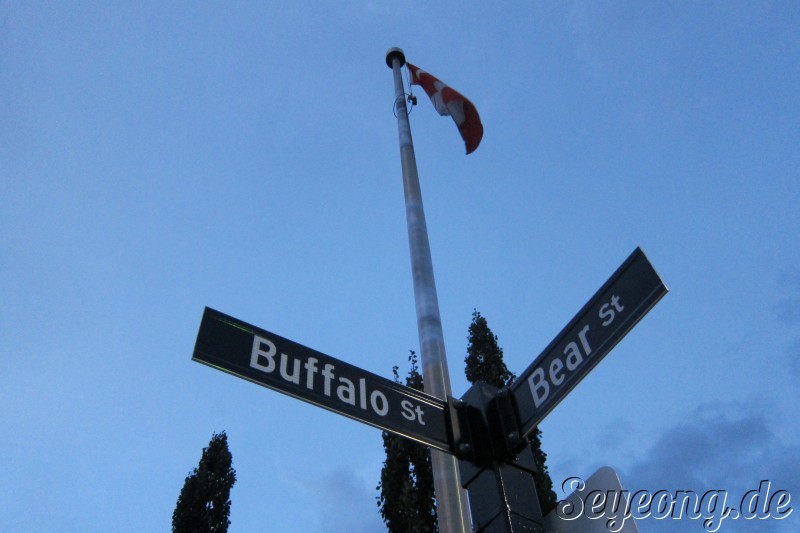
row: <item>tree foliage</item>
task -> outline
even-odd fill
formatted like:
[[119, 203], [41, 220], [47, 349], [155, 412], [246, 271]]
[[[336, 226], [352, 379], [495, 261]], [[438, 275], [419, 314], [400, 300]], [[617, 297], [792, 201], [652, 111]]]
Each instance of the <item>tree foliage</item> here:
[[[485, 318], [476, 309], [472, 316], [472, 321], [469, 327], [467, 354], [465, 358], [465, 374], [470, 383], [481, 381], [498, 388], [509, 386], [516, 376], [509, 371], [503, 360], [503, 352], [499, 345], [497, 336], [493, 334]], [[537, 493], [543, 514], [555, 508], [557, 500], [546, 464], [546, 455], [541, 448], [541, 433], [538, 426], [532, 434], [531, 447], [534, 456], [534, 460], [538, 470], [534, 477]]]
[[[377, 504], [381, 515], [390, 533], [424, 532], [438, 532], [437, 515], [429, 448], [405, 438], [383, 431], [383, 442], [386, 456], [381, 473], [381, 480], [377, 487], [380, 493]], [[516, 376], [507, 368], [503, 360], [503, 351], [485, 319], [478, 311], [474, 311], [469, 329], [465, 371], [467, 379], [472, 383], [482, 381], [498, 388], [508, 386]], [[557, 500], [546, 464], [546, 455], [541, 449], [540, 431], [536, 428], [531, 439], [531, 447], [538, 472], [535, 476], [536, 491], [544, 514], [555, 508]], [[409, 360], [412, 365], [404, 384], [418, 390], [423, 390], [423, 378], [418, 369], [416, 355], [412, 350]], [[395, 381], [400, 382], [397, 366], [393, 370]]]
[[[380, 493], [377, 504], [381, 515], [390, 533], [404, 533], [408, 532], [429, 533], [438, 533], [437, 516], [430, 453], [429, 447], [388, 432], [383, 432], [383, 443], [386, 455], [377, 489]], [[423, 379], [418, 369], [416, 353], [412, 351], [409, 357], [411, 367], [404, 384], [417, 390], [423, 391]], [[401, 383], [396, 365], [393, 369], [395, 381]]]
[[232, 456], [228, 448], [227, 436], [224, 431], [218, 434], [213, 434], [208, 446], [204, 449], [198, 466], [186, 478], [173, 514], [172, 527], [173, 533], [226, 533], [230, 522], [229, 518], [231, 502], [229, 498], [231, 489], [236, 481], [236, 473], [232, 466]]
[[476, 309], [472, 316], [472, 321], [469, 327], [467, 354], [465, 358], [465, 374], [470, 383], [481, 381], [498, 388], [503, 388], [512, 382], [515, 376], [509, 371], [503, 360], [503, 351], [498, 344], [498, 339], [489, 328], [486, 320]]

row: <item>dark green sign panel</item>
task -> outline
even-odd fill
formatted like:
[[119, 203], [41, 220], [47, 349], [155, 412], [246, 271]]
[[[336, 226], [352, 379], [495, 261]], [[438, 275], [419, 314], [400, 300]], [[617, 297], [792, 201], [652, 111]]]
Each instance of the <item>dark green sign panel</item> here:
[[403, 436], [447, 452], [451, 452], [446, 423], [445, 402], [411, 388], [399, 384], [209, 308], [205, 308], [192, 359], [242, 378], [365, 423]]
[[510, 387], [515, 400], [523, 434], [529, 434], [541, 421], [609, 352], [666, 293], [667, 289], [642, 251], [638, 247], [583, 308]]

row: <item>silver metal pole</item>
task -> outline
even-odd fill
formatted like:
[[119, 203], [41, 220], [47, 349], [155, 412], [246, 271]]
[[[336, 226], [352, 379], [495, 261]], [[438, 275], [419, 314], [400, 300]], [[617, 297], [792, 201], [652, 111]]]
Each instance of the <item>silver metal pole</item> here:
[[[429, 243], [420, 187], [407, 110], [401, 68], [405, 63], [404, 52], [398, 48], [392, 48], [387, 51], [386, 62], [393, 72], [395, 92], [395, 113], [397, 117], [409, 241], [421, 357], [425, 392], [445, 400], [451, 393], [451, 389]], [[461, 487], [457, 461], [454, 456], [437, 450], [431, 450], [432, 464], [439, 525], [441, 533], [464, 533], [471, 531], [466, 492]]]

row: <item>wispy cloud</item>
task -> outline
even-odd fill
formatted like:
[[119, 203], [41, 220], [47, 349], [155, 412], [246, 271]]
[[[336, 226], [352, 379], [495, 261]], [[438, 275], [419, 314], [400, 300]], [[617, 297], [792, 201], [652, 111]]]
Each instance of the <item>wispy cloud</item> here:
[[370, 483], [366, 481], [354, 472], [343, 468], [339, 468], [329, 472], [323, 477], [320, 484], [320, 504], [318, 508], [322, 510], [322, 515], [319, 528], [319, 532], [342, 531], [357, 533], [385, 533], [385, 527], [380, 518], [375, 498], [377, 494], [374, 488], [377, 481]]
[[[687, 421], [666, 429], [642, 458], [622, 471], [623, 486], [632, 491], [646, 489], [651, 491], [666, 490], [692, 490], [701, 495], [709, 490], [726, 490], [730, 494], [728, 505], [737, 506], [746, 492], [758, 488], [761, 480], [771, 480], [773, 492], [780, 489], [787, 490], [795, 498], [800, 497], [800, 443], [783, 441], [774, 429], [787, 414], [784, 407], [778, 404], [764, 405], [749, 405], [738, 402], [700, 405], [693, 413], [687, 413]], [[641, 529], [687, 530], [700, 531], [702, 526], [697, 521], [687, 520], [648, 521]], [[797, 517], [791, 516], [787, 519], [759, 521], [759, 532], [786, 528]], [[746, 526], [753, 527], [752, 522], [741, 520], [724, 523], [725, 531], [736, 531]]]

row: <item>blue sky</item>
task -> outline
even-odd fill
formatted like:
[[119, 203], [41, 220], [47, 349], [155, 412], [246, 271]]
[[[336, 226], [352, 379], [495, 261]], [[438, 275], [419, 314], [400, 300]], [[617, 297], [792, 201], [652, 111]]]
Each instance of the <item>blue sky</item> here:
[[[383, 456], [380, 431], [190, 361], [202, 311], [206, 305], [388, 378], [417, 343], [391, 77], [383, 59], [387, 47], [402, 46], [408, 59], [468, 96], [480, 112], [486, 133], [479, 150], [467, 157], [452, 121], [436, 114], [423, 94], [411, 116], [454, 392], [466, 392], [463, 364], [470, 316], [478, 308], [498, 336], [510, 370], [522, 372], [636, 246], [642, 247], [671, 291], [541, 425], [553, 484], [612, 465], [628, 488], [748, 491], [766, 479], [800, 499], [800, 423], [797, 412], [800, 371], [800, 99], [800, 8], [793, 2], [618, 2], [270, 2], [4, 3], [0, 9], [0, 335], [0, 416], [7, 432], [0, 442], [0, 505], [4, 531], [167, 531], [180, 487], [214, 431], [226, 430], [239, 479], [232, 493], [231, 531], [382, 531], [374, 500]], [[784, 521], [725, 522], [722, 531], [794, 531], [799, 519], [796, 512]], [[698, 521], [639, 524], [645, 530], [703, 531]]]

